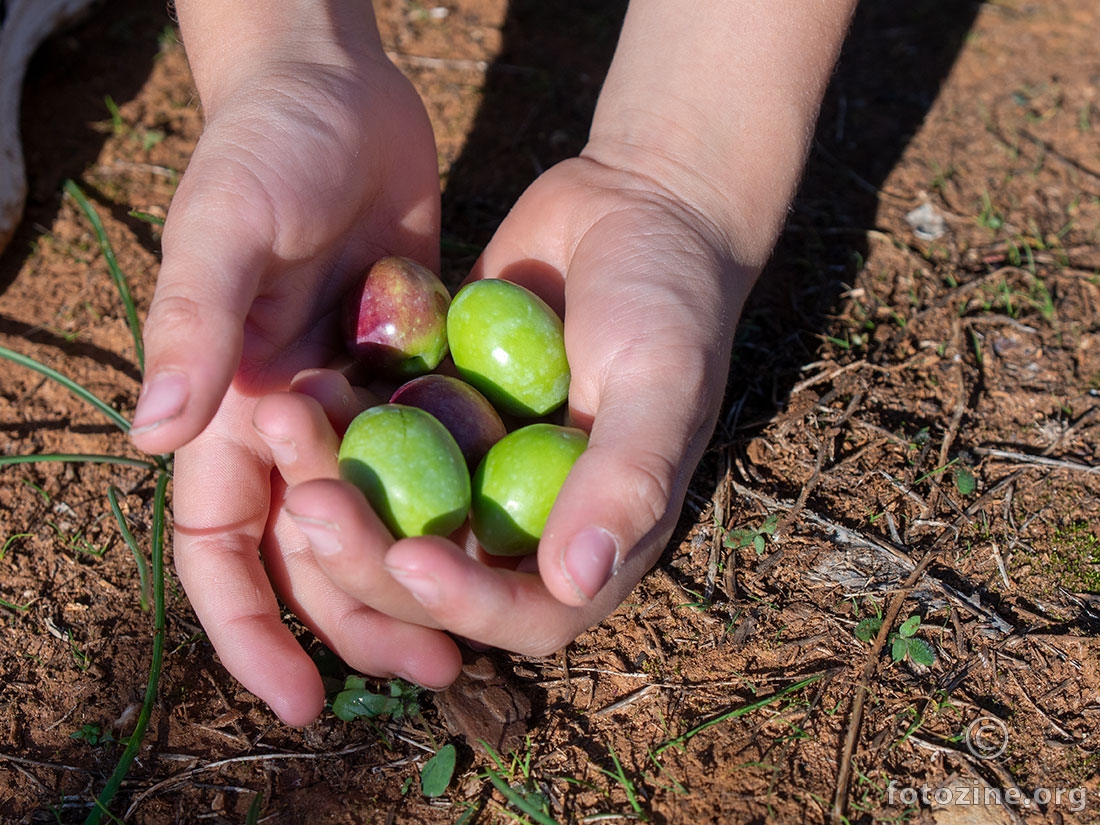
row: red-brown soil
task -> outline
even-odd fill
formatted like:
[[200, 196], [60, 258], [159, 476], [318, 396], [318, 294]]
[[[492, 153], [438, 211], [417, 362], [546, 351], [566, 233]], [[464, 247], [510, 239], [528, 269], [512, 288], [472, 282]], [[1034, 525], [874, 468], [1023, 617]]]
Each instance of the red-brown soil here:
[[[1100, 9], [1093, 0], [909, 3], [869, 0], [862, 7], [826, 101], [809, 167], [783, 237], [740, 326], [720, 427], [693, 481], [677, 533], [658, 565], [616, 613], [551, 660], [497, 657], [533, 705], [528, 740], [504, 776], [557, 823], [639, 819], [660, 823], [824, 822], [838, 805], [852, 822], [1098, 822], [1097, 737], [1100, 733], [1100, 160]], [[201, 114], [171, 21], [158, 4], [113, 0], [42, 47], [27, 78], [23, 117], [31, 191], [25, 221], [0, 261], [0, 343], [58, 369], [129, 415], [141, 380], [124, 314], [90, 225], [61, 185], [72, 177], [96, 205], [141, 310], [148, 306], [158, 266], [158, 233], [130, 210], [163, 215], [201, 129]], [[82, 822], [117, 761], [146, 690], [154, 622], [139, 606], [138, 575], [106, 501], [112, 484], [139, 542], [149, 548], [154, 476], [140, 469], [63, 462], [2, 467], [0, 475], [0, 823]], [[442, 823], [536, 821], [508, 804], [484, 773], [494, 764], [445, 727], [427, 694], [420, 722], [345, 723], [329, 715], [304, 730], [288, 729], [223, 671], [169, 569], [166, 658], [150, 729], [111, 812], [134, 825], [245, 822], [254, 800], [261, 823]], [[625, 3], [449, 0], [437, 6], [376, 0], [388, 52], [422, 92], [436, 127], [445, 189], [445, 268], [462, 274], [515, 198], [540, 170], [580, 149]], [[0, 453], [136, 453], [101, 414], [42, 375], [0, 359]], [[424, 798], [416, 781], [420, 764], [444, 740], [459, 745], [459, 771], [444, 797]], [[932, 664], [899, 655], [885, 633], [915, 615]], [[891, 622], [877, 639], [860, 621], [880, 614]], [[916, 232], [911, 210], [928, 205]]]

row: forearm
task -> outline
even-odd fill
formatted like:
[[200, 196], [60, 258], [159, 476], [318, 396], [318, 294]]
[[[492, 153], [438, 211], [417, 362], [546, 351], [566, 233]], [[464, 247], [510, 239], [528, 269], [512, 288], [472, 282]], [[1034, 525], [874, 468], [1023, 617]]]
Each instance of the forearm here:
[[586, 156], [611, 166], [646, 169], [668, 193], [728, 231], [742, 264], [759, 269], [769, 256], [801, 174], [822, 97], [857, 0], [632, 0], [609, 74], [599, 100]]
[[259, 73], [297, 62], [307, 62], [355, 72], [367, 62], [384, 59], [371, 0], [278, 0], [264, 4], [253, 0], [175, 0], [179, 23], [194, 78], [208, 114], [219, 102], [222, 96], [240, 88]]

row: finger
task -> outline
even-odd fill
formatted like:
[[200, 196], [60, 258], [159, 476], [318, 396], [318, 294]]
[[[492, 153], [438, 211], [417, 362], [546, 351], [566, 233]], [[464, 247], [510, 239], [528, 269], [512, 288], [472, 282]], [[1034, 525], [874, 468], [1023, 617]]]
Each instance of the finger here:
[[652, 563], [672, 532], [691, 475], [708, 441], [723, 395], [728, 366], [729, 341], [740, 304], [740, 289], [724, 286], [721, 257], [708, 242], [666, 210], [644, 203], [601, 217], [585, 231], [566, 267], [565, 339], [572, 375], [568, 410], [574, 422], [591, 433], [588, 449], [578, 460], [560, 492], [546, 524], [538, 552], [540, 573], [549, 592], [566, 604], [579, 606], [590, 602], [630, 555], [637, 553]]
[[[320, 401], [298, 392], [274, 393], [257, 401], [252, 423], [271, 450], [281, 477], [273, 483], [272, 521], [263, 545], [266, 571], [283, 601], [310, 629], [354, 669], [378, 677], [397, 676], [433, 689], [450, 685], [462, 665], [456, 644], [443, 633], [401, 620], [403, 616], [421, 624], [431, 620], [403, 590], [395, 586], [380, 567], [381, 550], [393, 541], [356, 489], [343, 484], [303, 486], [294, 499], [305, 514], [286, 508], [286, 487], [315, 479], [336, 479], [339, 440]], [[328, 402], [334, 418], [346, 418], [359, 402], [339, 373], [312, 371], [295, 379], [297, 387], [315, 392]], [[327, 572], [319, 562], [342, 543], [349, 543], [350, 552], [339, 552]], [[341, 591], [334, 578], [347, 588]]]
[[291, 391], [301, 393], [317, 400], [320, 404], [337, 434], [342, 436], [353, 419], [366, 408], [383, 403], [383, 399], [366, 389], [352, 386], [348, 379], [342, 372], [331, 369], [314, 368], [301, 371], [292, 380], [290, 386]]
[[539, 544], [539, 569], [548, 591], [565, 604], [587, 605], [616, 574], [627, 557], [643, 555], [653, 562], [673, 531], [693, 468], [701, 456], [710, 432], [704, 421], [698, 421], [694, 430], [684, 425], [696, 421], [697, 409], [688, 406], [689, 402], [670, 399], [667, 387], [645, 389], [624, 376], [604, 388], [587, 449], [579, 458], [558, 495]]
[[144, 330], [146, 374], [130, 434], [138, 448], [154, 453], [172, 452], [199, 433], [212, 418], [237, 368], [242, 352], [245, 319], [256, 295], [260, 277], [272, 263], [272, 220], [261, 191], [230, 162], [212, 161], [198, 150], [176, 195], [166, 223], [162, 246], [164, 258]]
[[443, 689], [456, 678], [461, 668], [461, 655], [454, 641], [444, 633], [379, 612], [341, 590], [321, 568], [307, 538], [279, 503], [280, 493], [276, 488], [274, 504], [278, 509], [264, 543], [265, 568], [284, 604], [298, 616], [314, 634], [356, 671], [382, 678], [398, 677], [432, 689]]
[[582, 605], [595, 597], [630, 553], [640, 553], [653, 562], [675, 526], [691, 475], [709, 439], [723, 394], [728, 367], [728, 303], [707, 278], [684, 274], [713, 272], [712, 262], [660, 245], [646, 256], [627, 258], [613, 254], [619, 246], [607, 244], [607, 249], [586, 257], [582, 248], [566, 282], [570, 304], [565, 342], [575, 376], [570, 392], [570, 414], [580, 425], [591, 429], [589, 447], [572, 469], [549, 516], [539, 548], [539, 568], [548, 590], [567, 604]]
[[548, 592], [537, 572], [487, 567], [464, 553], [451, 542], [436, 536], [401, 539], [391, 547], [385, 557], [385, 566], [390, 575], [412, 594], [435, 621], [452, 633], [475, 642], [533, 656], [547, 656], [568, 644], [581, 632], [607, 615], [628, 593], [646, 569], [636, 560], [628, 561], [612, 585], [605, 587], [595, 599], [580, 608], [565, 605]]
[[312, 397], [296, 392], [267, 394], [257, 402], [252, 417], [253, 427], [269, 449], [280, 474], [287, 484], [293, 485], [316, 478], [337, 478], [337, 456], [340, 440], [320, 403]]
[[358, 602], [405, 621], [439, 627], [416, 601], [402, 588], [396, 585], [383, 566], [385, 552], [393, 542], [393, 538], [360, 491], [349, 483], [334, 479], [319, 479], [290, 488], [283, 508], [309, 541], [313, 556], [321, 570], [347, 594]]
[[178, 574], [197, 616], [226, 669], [247, 689], [267, 703], [288, 725], [306, 725], [318, 716], [324, 704], [324, 690], [314, 664], [281, 620], [280, 608], [257, 552], [267, 519], [269, 495], [268, 470], [249, 449], [211, 433], [205, 433], [177, 453], [175, 465], [174, 515], [175, 531], [174, 559]]

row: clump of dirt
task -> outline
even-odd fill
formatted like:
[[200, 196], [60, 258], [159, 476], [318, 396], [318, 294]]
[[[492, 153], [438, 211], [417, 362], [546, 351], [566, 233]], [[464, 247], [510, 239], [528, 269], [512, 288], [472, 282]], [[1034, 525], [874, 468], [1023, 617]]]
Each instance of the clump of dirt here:
[[[165, 660], [151, 725], [112, 811], [135, 824], [246, 821], [251, 806], [261, 822], [406, 823], [540, 821], [515, 800], [559, 823], [626, 817], [657, 822], [828, 821], [1095, 821], [1100, 802], [1094, 739], [1099, 731], [1100, 529], [1100, 116], [1094, 43], [1100, 11], [1087, 0], [938, 6], [870, 0], [862, 5], [826, 102], [806, 176], [783, 236], [740, 325], [723, 413], [664, 558], [616, 613], [548, 661], [494, 653], [494, 663], [533, 708], [518, 755], [496, 762], [446, 726], [428, 693], [410, 718], [347, 723], [329, 715], [302, 731], [287, 728], [224, 672], [169, 571]], [[201, 129], [201, 113], [171, 20], [137, 0], [117, 0], [43, 46], [27, 80], [23, 121], [32, 190], [25, 222], [0, 262], [0, 342], [70, 376], [125, 414], [133, 409], [140, 377], [125, 316], [94, 233], [61, 184], [71, 176], [93, 200], [141, 309], [151, 298], [159, 255], [157, 229], [130, 211], [163, 215]], [[140, 604], [137, 571], [106, 500], [111, 485], [141, 546], [151, 541], [154, 473], [142, 467], [52, 461], [0, 468], [0, 821], [82, 822], [118, 760], [146, 691], [154, 622]], [[451, 0], [438, 6], [376, 1], [387, 50], [422, 92], [436, 127], [445, 192], [445, 270], [460, 278], [517, 196], [542, 169], [580, 149], [625, 3], [572, 3], [567, 10], [524, 0]], [[94, 453], [140, 458], [105, 417], [43, 375], [0, 359], [1, 454]], [[423, 762], [446, 740], [461, 752], [455, 778], [444, 797], [425, 798], [417, 781]], [[933, 657], [895, 643], [904, 621]]]

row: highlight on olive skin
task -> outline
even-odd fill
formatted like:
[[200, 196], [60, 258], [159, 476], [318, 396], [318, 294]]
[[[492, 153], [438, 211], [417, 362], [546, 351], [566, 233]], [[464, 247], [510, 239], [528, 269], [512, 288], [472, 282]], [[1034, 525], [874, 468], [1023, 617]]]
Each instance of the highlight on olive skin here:
[[471, 486], [466, 461], [453, 437], [437, 419], [421, 409], [395, 404], [386, 404], [367, 409], [354, 419], [346, 432], [339, 449], [338, 464], [340, 475], [362, 491], [373, 508], [395, 537], [451, 534], [465, 521], [470, 504]]
[[588, 444], [587, 435], [579, 429], [546, 423], [535, 423], [515, 430], [493, 446], [480, 464], [473, 478], [471, 523], [474, 534], [484, 549], [492, 555], [525, 555], [536, 551], [551, 509], [569, 472]]
[[[567, 399], [571, 377], [565, 351], [563, 321], [541, 298], [518, 284], [502, 280], [480, 280], [465, 285], [452, 299], [437, 275], [407, 258], [387, 257], [366, 271], [348, 296], [345, 311], [346, 348], [370, 379], [404, 381], [387, 392], [390, 402], [368, 408], [353, 420], [343, 437], [338, 456], [339, 475], [357, 487], [394, 536], [449, 535], [469, 520], [474, 535], [489, 555], [516, 556], [535, 552], [550, 512], [565, 479], [589, 441], [585, 431], [546, 421]], [[454, 369], [445, 360], [449, 351]]]
[[520, 285], [502, 280], [480, 280], [466, 285], [455, 296], [447, 318], [447, 332], [453, 360], [462, 377], [481, 391], [501, 412], [520, 417], [541, 417], [560, 406], [567, 397], [571, 377], [565, 350], [563, 321], [541, 298]]
[[343, 322], [346, 348], [370, 373], [399, 377], [411, 377], [435, 370], [447, 353], [446, 319], [451, 297], [442, 281], [429, 269], [408, 258], [390, 256], [380, 260], [362, 274], [344, 306]]

